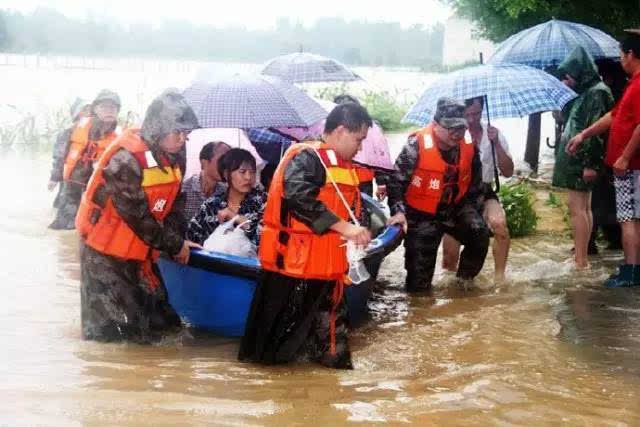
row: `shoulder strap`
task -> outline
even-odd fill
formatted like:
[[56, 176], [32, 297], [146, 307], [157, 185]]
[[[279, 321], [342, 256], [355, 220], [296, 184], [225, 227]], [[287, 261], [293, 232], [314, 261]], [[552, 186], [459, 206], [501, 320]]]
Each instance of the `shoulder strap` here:
[[348, 212], [352, 221], [358, 226], [361, 226], [350, 207], [345, 198], [327, 167], [323, 160], [321, 155], [317, 148], [313, 147], [314, 152], [316, 153], [319, 159], [325, 170], [325, 172], [329, 178], [337, 193]]

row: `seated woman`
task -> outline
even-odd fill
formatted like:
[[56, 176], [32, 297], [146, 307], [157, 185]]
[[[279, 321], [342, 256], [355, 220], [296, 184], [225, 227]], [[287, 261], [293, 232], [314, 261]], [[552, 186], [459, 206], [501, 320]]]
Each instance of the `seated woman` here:
[[250, 241], [257, 246], [259, 242], [261, 224], [267, 197], [267, 193], [260, 187], [254, 187], [256, 178], [256, 161], [249, 151], [233, 147], [218, 160], [218, 170], [222, 180], [228, 184], [228, 188], [220, 188], [210, 198], [205, 201], [194, 218], [190, 221], [187, 233], [188, 239], [201, 244], [210, 236], [219, 225], [237, 216], [234, 222], [237, 226], [242, 224]]

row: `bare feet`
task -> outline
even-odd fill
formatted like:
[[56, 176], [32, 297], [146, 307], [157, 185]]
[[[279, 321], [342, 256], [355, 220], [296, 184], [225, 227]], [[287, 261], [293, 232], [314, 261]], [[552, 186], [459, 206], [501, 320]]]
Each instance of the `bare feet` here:
[[503, 273], [495, 273], [494, 276], [494, 285], [498, 285], [496, 286], [502, 285], [506, 283], [506, 275]]
[[583, 263], [574, 262], [574, 267], [576, 271], [587, 271], [591, 269], [591, 265], [589, 262]]

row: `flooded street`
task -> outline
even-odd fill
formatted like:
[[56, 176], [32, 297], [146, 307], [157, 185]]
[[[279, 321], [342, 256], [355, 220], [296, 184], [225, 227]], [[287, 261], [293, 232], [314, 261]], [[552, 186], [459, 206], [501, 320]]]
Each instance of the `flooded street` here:
[[407, 296], [402, 289], [404, 274], [401, 248], [384, 261], [379, 288], [371, 304], [371, 319], [350, 334], [355, 371], [340, 372], [305, 363], [267, 368], [235, 361], [239, 341], [184, 333], [155, 346], [89, 343], [80, 339], [78, 246], [74, 232], [54, 232], [45, 228], [52, 217], [52, 193], [46, 193], [49, 154], [3, 153], [1, 173], [3, 206], [0, 215], [3, 296], [0, 306], [0, 338], [4, 349], [0, 354], [0, 422], [9, 424], [116, 425], [221, 424], [265, 425], [306, 424], [322, 425], [355, 422], [419, 423], [423, 425], [541, 425], [562, 422], [577, 425], [639, 425], [640, 417], [640, 289], [605, 290], [599, 284], [621, 257], [605, 251], [603, 256], [593, 258], [593, 271], [574, 275], [566, 262], [571, 243], [559, 232], [561, 217], [552, 218], [551, 207], [542, 207], [541, 233], [532, 238], [514, 240], [509, 270], [510, 283], [496, 289], [489, 284], [493, 262], [490, 256], [474, 290], [460, 290], [450, 276], [437, 273], [436, 288], [432, 296]]
[[[493, 275], [493, 260], [490, 254], [473, 290], [459, 289], [452, 276], [437, 270], [433, 295], [409, 296], [403, 291], [404, 275], [402, 247], [386, 259], [381, 269], [379, 287], [370, 303], [371, 319], [350, 333], [355, 371], [333, 371], [307, 362], [269, 368], [236, 361], [239, 340], [218, 338], [186, 332], [153, 346], [89, 343], [80, 338], [80, 310], [78, 249], [76, 233], [47, 230], [53, 215], [53, 194], [45, 191], [50, 169], [50, 150], [30, 151], [20, 147], [0, 153], [0, 261], [0, 282], [4, 291], [0, 303], [0, 378], [0, 424], [15, 425], [339, 425], [347, 422], [440, 425], [640, 425], [640, 289], [605, 290], [601, 283], [621, 260], [621, 253], [605, 251], [592, 259], [592, 271], [576, 274], [567, 262], [571, 246], [559, 211], [543, 204], [548, 190], [538, 190], [539, 232], [533, 237], [513, 240], [508, 270], [509, 282], [496, 289], [489, 280]], [[78, 90], [88, 97], [104, 86], [123, 92], [123, 102], [141, 115], [143, 106], [164, 87], [189, 82], [192, 75], [45, 70], [51, 81], [35, 79], [44, 71], [5, 67], [0, 89], [28, 112], [32, 105], [60, 105]], [[515, 159], [523, 158], [523, 121], [499, 124], [510, 140]], [[433, 76], [407, 73], [395, 76], [395, 81], [417, 93]], [[406, 135], [392, 138], [395, 155]]]

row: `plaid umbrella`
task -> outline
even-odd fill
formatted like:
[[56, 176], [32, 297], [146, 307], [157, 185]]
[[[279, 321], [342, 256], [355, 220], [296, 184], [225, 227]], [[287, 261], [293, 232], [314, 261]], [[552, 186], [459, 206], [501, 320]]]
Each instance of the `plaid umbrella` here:
[[202, 128], [242, 128], [292, 126], [308, 126], [324, 118], [327, 114], [323, 108], [302, 91], [291, 84], [273, 76], [255, 75], [237, 75], [230, 78], [213, 83], [196, 82], [183, 93], [187, 101], [193, 108]]
[[277, 76], [293, 83], [327, 82], [340, 81], [350, 81], [361, 80], [361, 77], [351, 71], [343, 64], [333, 59], [309, 53], [301, 52], [275, 57], [266, 63], [261, 73], [265, 75]]
[[527, 65], [542, 69], [548, 67], [556, 66], [565, 59], [574, 48], [579, 45], [584, 47], [594, 59], [619, 57], [619, 43], [609, 35], [597, 29], [585, 25], [553, 19], [549, 21], [519, 32], [510, 37], [498, 46], [495, 52], [488, 62], [489, 64], [514, 63]]
[[294, 141], [293, 138], [288, 138], [286, 134], [284, 134], [273, 128], [254, 128], [248, 130], [247, 133], [249, 139], [260, 155], [263, 158], [268, 162], [278, 164], [283, 154]]
[[569, 101], [578, 95], [550, 74], [528, 66], [511, 64], [497, 65], [486, 64], [463, 69], [446, 75], [428, 87], [421, 97], [405, 116], [403, 121], [419, 125], [424, 125], [430, 122], [435, 112], [438, 98], [448, 97], [460, 100], [483, 96], [487, 96], [487, 104], [484, 110], [486, 115], [491, 114], [491, 118], [522, 117], [533, 113], [560, 109]]

